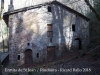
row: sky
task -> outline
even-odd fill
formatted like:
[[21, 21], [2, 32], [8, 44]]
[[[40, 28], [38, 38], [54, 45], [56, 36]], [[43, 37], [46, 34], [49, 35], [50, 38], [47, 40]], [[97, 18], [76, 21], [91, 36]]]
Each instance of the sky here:
[[[13, 0], [14, 9], [24, 8], [23, 7], [31, 6], [32, 5], [40, 4], [47, 1], [52, 1], [52, 0]], [[8, 5], [10, 5], [10, 0], [4, 0], [5, 3], [4, 3], [4, 11], [8, 11]], [[1, 1], [0, 2], [1, 2]], [[1, 4], [1, 3], [0, 3]]]
[[[29, 5], [29, 1], [33, 1], [31, 0], [13, 0], [14, 9], [17, 9], [22, 8]], [[9, 10], [8, 9], [8, 5], [10, 5], [10, 0], [5, 0], [4, 7], [5, 11]]]
[[[13, 0], [14, 9], [24, 8], [23, 7], [31, 6], [31, 5], [37, 5], [37, 4], [40, 4], [48, 1], [53, 1], [53, 0]], [[4, 3], [4, 8], [6, 12], [8, 10], [8, 5], [10, 5], [10, 0], [4, 0], [5, 3]], [[67, 3], [69, 0], [57, 0], [57, 1], [60, 1], [60, 2]], [[70, 0], [70, 1], [73, 1], [73, 0]], [[79, 1], [82, 1], [82, 0]], [[75, 0], [74, 0], [75, 1]], [[1, 2], [1, 1], [0, 1]], [[1, 4], [1, 3], [0, 4]]]
[[[55, 1], [53, 0], [13, 0], [14, 10], [17, 9], [18, 9], [29, 6], [34, 5], [40, 4], [48, 1]], [[87, 10], [87, 8], [85, 4], [83, 3], [85, 3], [84, 0], [55, 0], [61, 2], [66, 5], [70, 7], [75, 10], [80, 12], [81, 10], [79, 8], [81, 8], [83, 11], [84, 13], [84, 10]], [[8, 5], [10, 5], [10, 0], [4, 0], [5, 4], [4, 2], [4, 12], [7, 12], [8, 10]], [[68, 5], [68, 2], [71, 3], [73, 4]], [[76, 10], [78, 9], [79, 9], [80, 10]], [[75, 1], [76, 1], [76, 2], [75, 3]], [[0, 3], [0, 4], [1, 4], [2, 3]], [[1, 2], [1, 0], [0, 1]]]

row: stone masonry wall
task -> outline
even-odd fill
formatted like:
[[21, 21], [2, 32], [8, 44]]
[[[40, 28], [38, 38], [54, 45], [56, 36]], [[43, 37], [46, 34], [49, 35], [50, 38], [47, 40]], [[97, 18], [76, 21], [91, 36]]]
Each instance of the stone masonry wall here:
[[[57, 54], [59, 57], [59, 54], [61, 55], [61, 53], [65, 52], [71, 51], [75, 51], [75, 48], [77, 52], [79, 49], [77, 48], [79, 44], [77, 40], [74, 39], [79, 38], [80, 38], [82, 45], [82, 50], [86, 49], [88, 47], [89, 43], [89, 28], [88, 21], [87, 21], [83, 18], [72, 12], [63, 8], [63, 7], [56, 5], [52, 5], [52, 10], [53, 22], [52, 20], [53, 25], [54, 33], [53, 37], [55, 45], [58, 45], [59, 47], [59, 51], [58, 50], [56, 51]], [[72, 31], [72, 25], [75, 24], [75, 31]], [[57, 53], [58, 52], [60, 52], [60, 53]]]
[[[25, 50], [30, 49], [32, 50], [32, 54], [33, 62], [41, 62], [45, 60], [46, 60], [47, 56], [47, 46], [51, 45], [50, 44], [49, 40], [47, 36], [47, 24], [52, 24], [53, 26], [53, 38], [52, 45], [54, 45], [56, 47], [55, 52], [57, 57], [59, 57], [64, 51], [68, 52], [67, 51], [73, 50], [74, 47], [77, 46], [75, 39], [76, 38], [80, 38], [82, 42], [82, 46], [83, 48], [85, 44], [86, 45], [85, 48], [88, 44], [89, 33], [88, 30], [88, 22], [86, 20], [79, 16], [59, 6], [55, 5], [51, 5], [51, 7], [52, 11], [50, 12], [47, 11], [47, 7], [49, 6], [43, 6], [39, 8], [29, 10], [10, 15], [9, 18], [9, 38], [10, 36], [9, 43], [9, 58], [11, 62], [11, 63], [15, 63], [19, 65], [25, 64], [24, 63], [25, 56], [24, 54]], [[72, 24], [75, 24], [75, 32], [72, 31]], [[36, 54], [39, 53], [39, 58], [36, 57]], [[18, 55], [20, 55], [20, 60], [18, 60]]]
[[[47, 34], [47, 23], [50, 23], [51, 21], [50, 16], [51, 18], [51, 14], [47, 12], [47, 8], [46, 6], [42, 6], [44, 7], [33, 9], [34, 10], [29, 10], [24, 12], [20, 12], [9, 16], [9, 31], [10, 35], [9, 44], [10, 49], [9, 50], [10, 55], [9, 60], [10, 58], [11, 63], [20, 62], [18, 63], [23, 64], [24, 62], [24, 51], [28, 49], [31, 49], [33, 53], [32, 52], [33, 56], [33, 62], [36, 61], [34, 62], [43, 61], [45, 58], [46, 60], [46, 52], [48, 43]], [[18, 61], [17, 58], [18, 54], [21, 55], [21, 59], [20, 60], [22, 61]], [[39, 53], [39, 58], [36, 58], [36, 53]], [[48, 22], [47, 19], [47, 18], [49, 18]], [[30, 44], [28, 47], [28, 43]]]

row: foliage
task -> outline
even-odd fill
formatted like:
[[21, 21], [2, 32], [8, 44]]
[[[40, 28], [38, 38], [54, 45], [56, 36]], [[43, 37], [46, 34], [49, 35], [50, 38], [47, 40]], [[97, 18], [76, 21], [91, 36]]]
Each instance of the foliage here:
[[[96, 9], [94, 8], [96, 7], [97, 8], [95, 5], [94, 7], [90, 4], [88, 0], [84, 0], [89, 7], [96, 17], [99, 22], [100, 22], [100, 15], [98, 14]], [[94, 1], [95, 4], [95, 0]], [[99, 0], [96, 0], [97, 1]]]
[[94, 60], [98, 60], [100, 57], [100, 53], [92, 53], [91, 55]]
[[[94, 47], [100, 44], [100, 39], [99, 41], [100, 37], [100, 21], [99, 23], [100, 18], [98, 21], [98, 19], [94, 12], [92, 11], [90, 11], [87, 15], [90, 19], [89, 25], [90, 29], [89, 27], [90, 33], [90, 39], [91, 47]], [[100, 10], [98, 10], [100, 7], [99, 3], [100, 5], [100, 0], [94, 0], [94, 4], [93, 8], [100, 17], [99, 13], [100, 15]], [[86, 1], [87, 1], [88, 0], [86, 0]]]

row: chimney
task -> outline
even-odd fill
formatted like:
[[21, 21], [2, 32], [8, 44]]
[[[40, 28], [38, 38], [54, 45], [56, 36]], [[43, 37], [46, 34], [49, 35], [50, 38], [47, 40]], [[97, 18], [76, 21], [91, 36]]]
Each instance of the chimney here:
[[0, 20], [3, 15], [4, 4], [4, 0], [1, 0], [1, 4], [0, 11]]
[[10, 5], [13, 5], [13, 0], [10, 0]]
[[10, 5], [8, 5], [8, 12], [11, 11], [15, 10], [14, 9], [13, 2], [13, 0], [10, 0]]
[[1, 9], [4, 9], [4, 0], [1, 0]]

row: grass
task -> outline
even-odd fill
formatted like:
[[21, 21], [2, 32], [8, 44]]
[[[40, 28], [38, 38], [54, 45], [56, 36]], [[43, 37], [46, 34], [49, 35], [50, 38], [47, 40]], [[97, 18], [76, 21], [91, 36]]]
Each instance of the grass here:
[[19, 73], [15, 72], [14, 73], [10, 73], [7, 75], [19, 75]]

